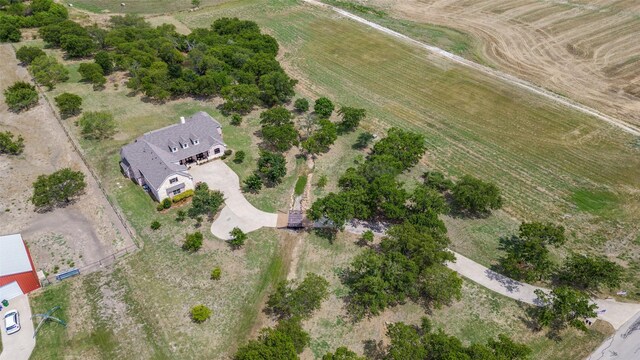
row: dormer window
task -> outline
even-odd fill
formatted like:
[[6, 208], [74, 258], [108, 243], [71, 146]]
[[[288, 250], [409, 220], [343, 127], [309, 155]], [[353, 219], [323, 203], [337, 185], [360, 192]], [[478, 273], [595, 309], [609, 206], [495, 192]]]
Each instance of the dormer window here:
[[198, 145], [199, 144], [199, 140], [198, 139], [194, 139], [193, 142], [194, 145]]
[[173, 153], [177, 152], [178, 151], [177, 147], [172, 147], [171, 150]]
[[183, 149], [189, 148], [188, 147], [188, 143], [182, 143], [181, 145]]

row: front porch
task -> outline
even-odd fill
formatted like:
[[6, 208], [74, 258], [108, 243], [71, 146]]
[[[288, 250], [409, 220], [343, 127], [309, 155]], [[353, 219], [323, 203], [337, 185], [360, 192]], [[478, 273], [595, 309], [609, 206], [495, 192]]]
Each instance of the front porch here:
[[209, 158], [209, 151], [206, 151], [201, 153], [194, 155], [196, 156], [191, 156], [187, 158], [180, 160], [180, 165], [190, 166], [191, 165], [195, 163], [199, 163], [199, 162], [208, 160]]

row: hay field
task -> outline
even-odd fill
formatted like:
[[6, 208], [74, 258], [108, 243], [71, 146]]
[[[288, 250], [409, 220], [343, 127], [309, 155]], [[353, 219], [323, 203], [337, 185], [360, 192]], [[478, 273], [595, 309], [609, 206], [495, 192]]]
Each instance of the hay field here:
[[239, 1], [193, 13], [180, 13], [175, 16], [189, 27], [207, 26], [215, 17], [238, 16], [255, 20], [277, 38], [282, 48], [282, 60], [300, 81], [299, 91], [313, 96], [328, 95], [340, 103], [367, 108], [371, 117], [363, 126], [381, 135], [388, 126], [399, 126], [426, 134], [429, 147], [421, 169], [436, 168], [455, 176], [468, 173], [497, 182], [503, 190], [507, 201], [506, 210], [488, 219], [463, 222], [451, 218], [456, 246], [470, 249], [466, 253], [473, 257], [475, 252], [470, 239], [481, 236], [487, 261], [497, 256], [495, 248], [500, 229], [510, 227], [518, 221], [542, 219], [562, 223], [571, 231], [571, 247], [599, 251], [634, 263], [639, 245], [637, 217], [640, 212], [640, 154], [636, 139], [596, 120], [485, 76], [432, 57], [427, 53], [343, 18], [329, 11], [291, 1], [258, 2], [254, 1]]
[[364, 0], [358, 2], [382, 9], [394, 18], [449, 27], [465, 32], [476, 40], [476, 52], [488, 63], [500, 69], [596, 108], [620, 119], [636, 125], [640, 124], [640, 31], [640, 2], [631, 0], [580, 0], [558, 1], [520, 0]]

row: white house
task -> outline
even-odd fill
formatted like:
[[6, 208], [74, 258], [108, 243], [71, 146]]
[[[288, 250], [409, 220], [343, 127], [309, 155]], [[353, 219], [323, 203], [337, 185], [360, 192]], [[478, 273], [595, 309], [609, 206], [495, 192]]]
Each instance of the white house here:
[[199, 112], [187, 119], [181, 117], [180, 123], [143, 134], [132, 143], [125, 145], [121, 150], [121, 167], [124, 174], [142, 186], [147, 186], [155, 199], [161, 201], [168, 197], [172, 197], [190, 189], [194, 189], [193, 179], [187, 170], [191, 165], [200, 163], [223, 155], [227, 145], [223, 141], [221, 125], [206, 112]]

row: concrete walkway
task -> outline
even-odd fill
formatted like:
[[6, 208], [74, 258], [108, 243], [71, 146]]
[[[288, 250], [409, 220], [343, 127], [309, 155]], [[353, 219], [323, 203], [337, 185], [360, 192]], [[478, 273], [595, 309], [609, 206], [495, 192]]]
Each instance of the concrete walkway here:
[[[3, 350], [0, 354], [0, 360], [28, 360], [35, 346], [35, 340], [33, 337], [34, 330], [33, 323], [31, 319], [31, 309], [27, 295], [22, 295], [10, 301], [9, 306], [0, 311], [0, 315], [2, 323], [1, 333]], [[7, 336], [4, 326], [4, 316], [6, 312], [16, 309], [19, 313], [21, 329], [16, 333]]]
[[234, 227], [238, 227], [246, 233], [257, 230], [262, 227], [270, 227], [275, 228], [277, 224], [278, 215], [261, 211], [257, 209], [247, 201], [241, 190], [239, 179], [236, 173], [221, 160], [217, 160], [201, 165], [192, 167], [189, 171], [193, 177], [195, 182], [206, 182], [211, 190], [220, 190], [225, 195], [225, 205], [218, 217], [213, 223], [211, 227], [211, 232], [217, 237], [225, 240], [230, 239], [229, 233]]

